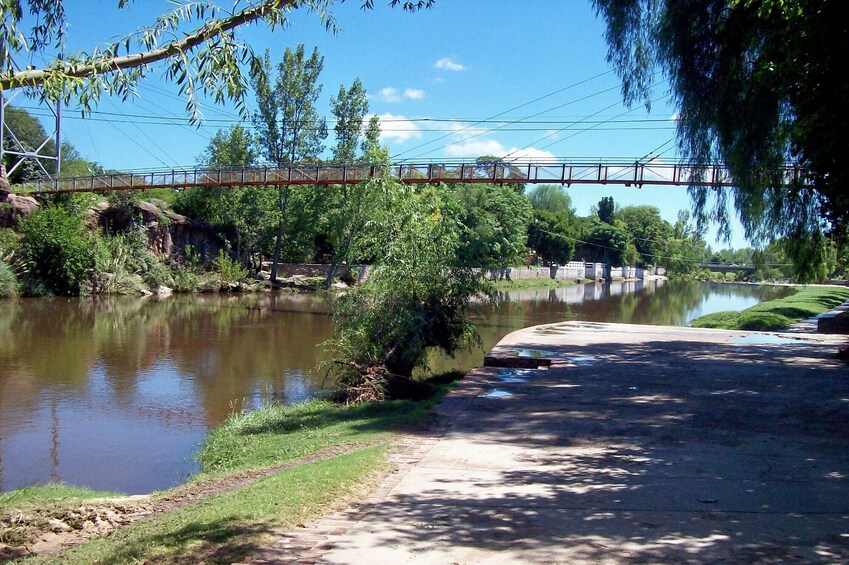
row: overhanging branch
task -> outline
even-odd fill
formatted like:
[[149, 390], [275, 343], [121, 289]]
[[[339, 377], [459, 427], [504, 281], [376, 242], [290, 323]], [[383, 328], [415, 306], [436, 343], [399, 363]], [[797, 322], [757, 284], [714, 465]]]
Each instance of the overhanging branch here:
[[267, 0], [261, 4], [247, 8], [227, 18], [208, 22], [181, 40], [171, 42], [163, 47], [136, 54], [123, 55], [81, 64], [69, 64], [41, 69], [33, 69], [16, 72], [10, 75], [0, 75], [0, 89], [6, 90], [29, 86], [37, 86], [42, 84], [52, 76], [63, 76], [71, 78], [83, 78], [148, 65], [191, 50], [212, 38], [259, 19], [274, 11], [297, 6], [301, 0]]

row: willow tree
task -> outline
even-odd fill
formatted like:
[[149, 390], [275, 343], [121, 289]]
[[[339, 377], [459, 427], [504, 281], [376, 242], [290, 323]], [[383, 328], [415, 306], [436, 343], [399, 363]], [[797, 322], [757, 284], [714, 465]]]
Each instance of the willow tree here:
[[[845, 237], [849, 212], [849, 165], [845, 130], [849, 121], [849, 105], [846, 98], [849, 80], [841, 65], [849, 46], [849, 2], [833, 0], [593, 0], [606, 23], [610, 59], [623, 77], [623, 92], [626, 102], [649, 101], [651, 86], [660, 70], [669, 78], [679, 113], [677, 132], [682, 157], [701, 166], [720, 161], [725, 162], [737, 186], [730, 191], [694, 187], [690, 189], [699, 223], [716, 220], [727, 237], [729, 224], [728, 203], [733, 202], [749, 238], [761, 242], [784, 236], [801, 241], [813, 241], [824, 228]], [[782, 166], [789, 161], [801, 170], [800, 182], [787, 182]]]
[[[306, 9], [317, 14], [326, 28], [334, 33], [337, 29], [331, 9], [335, 0], [249, 0], [221, 1], [171, 0], [173, 8], [157, 17], [155, 21], [111, 43], [78, 53], [65, 52], [64, 33], [67, 22], [64, 0], [0, 0], [0, 92], [23, 87], [36, 87], [38, 95], [50, 100], [77, 104], [85, 111], [90, 110], [104, 94], [127, 98], [133, 95], [135, 86], [155, 70], [164, 69], [165, 77], [175, 83], [186, 100], [186, 106], [190, 120], [195, 123], [201, 120], [199, 97], [208, 97], [217, 102], [233, 101], [246, 117], [245, 96], [248, 90], [246, 68], [258, 69], [262, 60], [239, 35], [240, 28], [255, 23], [263, 23], [273, 30], [288, 27], [290, 13], [297, 9]], [[431, 6], [434, 0], [389, 0], [388, 5], [412, 11]], [[56, 51], [62, 55], [39, 67], [35, 65]], [[115, 0], [117, 9], [127, 9], [134, 0]], [[363, 8], [373, 9], [373, 0], [360, 0]]]

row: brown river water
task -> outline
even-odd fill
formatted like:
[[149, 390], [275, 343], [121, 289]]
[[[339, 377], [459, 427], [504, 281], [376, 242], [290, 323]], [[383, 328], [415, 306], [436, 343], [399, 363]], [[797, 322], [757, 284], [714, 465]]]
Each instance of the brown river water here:
[[[208, 431], [234, 410], [251, 409], [267, 401], [294, 403], [322, 393], [323, 373], [318, 367], [326, 357], [320, 345], [332, 332], [330, 296], [277, 293], [249, 295], [176, 295], [162, 299], [134, 297], [2, 300], [0, 308], [0, 492], [52, 481], [137, 495], [182, 484], [198, 468], [192, 457]], [[434, 369], [467, 368], [481, 364], [483, 355], [507, 333], [526, 326], [570, 320], [682, 325], [703, 314], [723, 310], [738, 310], [788, 293], [788, 289], [765, 286], [664, 282], [579, 285], [553, 290], [535, 290], [506, 292], [497, 307], [477, 305], [474, 315], [482, 345], [453, 359], [435, 358]]]

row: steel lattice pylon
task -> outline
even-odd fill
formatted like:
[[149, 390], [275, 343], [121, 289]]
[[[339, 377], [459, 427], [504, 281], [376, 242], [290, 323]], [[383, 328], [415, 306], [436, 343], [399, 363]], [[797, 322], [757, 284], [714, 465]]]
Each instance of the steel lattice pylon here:
[[[5, 167], [7, 156], [18, 157], [8, 170], [0, 170], [0, 176], [10, 176], [27, 162], [35, 162], [44, 177], [58, 177], [61, 167], [61, 102], [52, 102], [42, 99], [43, 103], [54, 117], [54, 127], [36, 147], [28, 147], [22, 142], [7, 124], [7, 109], [15, 99], [23, 93], [22, 89], [15, 89], [9, 97], [0, 88], [0, 167]], [[9, 68], [17, 67], [6, 51], [4, 47], [0, 42], [0, 65]], [[51, 175], [44, 165], [49, 162], [55, 162], [55, 172]], [[52, 153], [46, 152], [52, 139], [55, 146]]]

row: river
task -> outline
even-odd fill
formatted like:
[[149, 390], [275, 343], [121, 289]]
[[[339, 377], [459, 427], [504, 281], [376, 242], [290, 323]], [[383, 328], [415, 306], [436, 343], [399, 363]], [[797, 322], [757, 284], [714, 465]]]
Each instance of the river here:
[[[324, 374], [316, 368], [327, 358], [319, 344], [332, 334], [329, 296], [278, 293], [248, 295], [176, 295], [161, 299], [131, 297], [3, 300], [0, 308], [0, 492], [51, 481], [132, 494], [164, 489], [184, 482], [197, 468], [192, 458], [208, 429], [220, 423], [229, 413], [271, 401], [293, 403], [320, 393]], [[481, 340], [480, 346], [453, 359], [435, 359], [435, 369], [468, 368], [481, 363], [483, 354], [509, 332], [532, 325], [569, 320], [681, 325], [707, 312], [744, 309], [760, 301], [786, 295], [789, 290], [777, 287], [666, 282], [652, 283], [622, 283], [581, 285], [553, 290], [514, 291], [502, 295], [498, 307], [476, 305], [474, 317]]]

